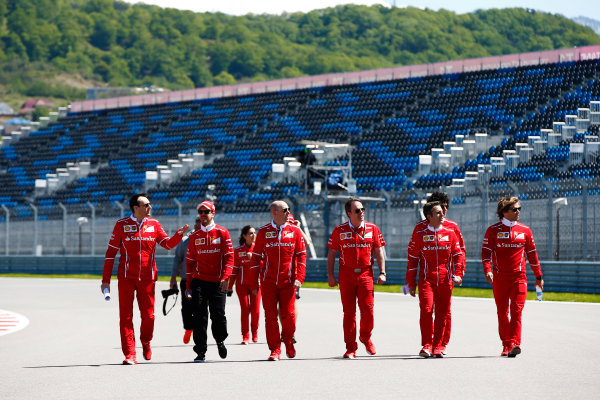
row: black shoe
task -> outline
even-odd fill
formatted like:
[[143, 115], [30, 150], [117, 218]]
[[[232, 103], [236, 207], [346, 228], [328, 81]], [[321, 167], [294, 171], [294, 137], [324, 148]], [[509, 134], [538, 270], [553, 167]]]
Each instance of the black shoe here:
[[205, 355], [203, 354], [198, 354], [196, 358], [194, 360], [195, 363], [204, 363], [205, 361]]
[[224, 342], [219, 342], [217, 344], [219, 356], [223, 359], [225, 359], [227, 356], [227, 349], [224, 344]]
[[300, 299], [300, 288], [297, 288], [296, 291], [296, 299]]
[[517, 355], [521, 353], [521, 350], [519, 346], [515, 346], [509, 351], [508, 356], [509, 358], [513, 358], [517, 356]]

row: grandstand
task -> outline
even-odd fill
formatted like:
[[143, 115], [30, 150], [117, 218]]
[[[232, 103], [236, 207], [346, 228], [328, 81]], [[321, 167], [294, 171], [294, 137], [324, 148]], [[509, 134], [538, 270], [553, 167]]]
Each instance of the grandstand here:
[[[453, 206], [449, 216], [463, 225], [469, 249], [477, 249], [486, 226], [494, 220], [495, 202], [500, 195], [517, 194], [532, 207], [522, 216], [535, 230], [542, 258], [598, 260], [600, 253], [595, 244], [600, 229], [594, 216], [600, 190], [599, 132], [600, 118], [600, 46], [343, 74], [76, 103], [34, 130], [25, 130], [4, 138], [0, 150], [0, 203], [5, 213], [0, 219], [7, 228], [0, 233], [8, 254], [30, 253], [44, 239], [43, 253], [72, 254], [65, 244], [76, 241], [74, 230], [76, 216], [93, 216], [94, 225], [83, 229], [92, 236], [86, 251], [103, 248], [115, 217], [128, 210], [125, 201], [135, 191], [146, 191], [153, 204], [153, 214], [175, 227], [202, 198], [215, 200], [221, 223], [237, 231], [245, 220], [258, 225], [270, 201], [288, 198], [297, 214], [305, 215], [321, 257], [328, 233], [341, 218], [339, 199], [353, 193], [372, 200], [368, 217], [383, 226], [392, 257], [405, 257], [407, 238], [418, 216], [417, 210], [427, 192], [440, 189], [450, 192]], [[556, 198], [569, 198], [571, 216], [568, 243], [557, 243], [559, 206], [551, 206]], [[14, 226], [32, 222], [34, 238], [20, 236], [15, 247]], [[63, 232], [62, 245], [54, 235], [39, 232]], [[48, 227], [38, 227], [40, 221], [46, 222]]]

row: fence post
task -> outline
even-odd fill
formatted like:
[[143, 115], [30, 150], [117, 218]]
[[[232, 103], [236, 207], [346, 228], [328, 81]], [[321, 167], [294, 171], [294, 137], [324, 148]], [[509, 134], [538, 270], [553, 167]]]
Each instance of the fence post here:
[[582, 230], [582, 256], [584, 261], [587, 260], [588, 253], [587, 248], [587, 237], [588, 229], [587, 231], [588, 220], [587, 216], [588, 196], [588, 183], [586, 182], [577, 175], [575, 178], [582, 188], [582, 224], [581, 222]]
[[36, 206], [32, 203], [29, 203], [30, 208], [32, 208], [34, 216], [34, 221], [33, 219], [34, 225], [34, 229], [33, 246], [33, 250], [32, 254], [35, 256], [37, 251], [38, 241], [38, 210]]
[[553, 260], [554, 251], [553, 246], [553, 210], [553, 188], [552, 183], [545, 179], [540, 182], [547, 188], [548, 197], [547, 218], [548, 223], [547, 240], [547, 260]]
[[5, 212], [6, 217], [5, 222], [5, 255], [9, 256], [9, 252], [10, 242], [9, 237], [10, 227], [9, 229], [10, 223], [10, 211], [4, 204], [0, 205]]
[[113, 204], [117, 206], [120, 210], [120, 219], [124, 218], [124, 207], [120, 202], [116, 201], [115, 200]]
[[62, 209], [63, 213], [62, 236], [62, 252], [64, 256], [66, 253], [66, 247], [67, 239], [66, 241], [67, 231], [67, 210], [65, 206], [64, 206], [62, 202], [58, 202], [58, 206]]
[[182, 226], [182, 205], [180, 201], [176, 198], [174, 198], [173, 201], [177, 206], [178, 210], [177, 219], [177, 229]]
[[96, 223], [95, 206], [89, 201], [86, 203], [91, 210], [91, 225], [90, 229], [91, 245], [91, 256], [95, 255], [95, 221]]

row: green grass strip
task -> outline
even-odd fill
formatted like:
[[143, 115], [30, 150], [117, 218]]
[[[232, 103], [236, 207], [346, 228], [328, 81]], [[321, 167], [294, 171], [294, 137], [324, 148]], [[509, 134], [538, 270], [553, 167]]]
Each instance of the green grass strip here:
[[[584, 302], [595, 303], [600, 303], [600, 294], [571, 293], [555, 292], [544, 292], [543, 300], [554, 301]], [[45, 278], [61, 278], [84, 279], [95, 279], [100, 281], [101, 276], [92, 274], [37, 274], [15, 273], [0, 273], [0, 277], [22, 277]], [[455, 287], [453, 291], [453, 296], [460, 297], [493, 298], [493, 294], [492, 289], [469, 288]], [[375, 285], [375, 292], [402, 293], [401, 285]], [[338, 288], [330, 288], [326, 282], [305, 282], [302, 288], [309, 288], [326, 289], [333, 290]], [[536, 299], [535, 292], [529, 291], [527, 297], [528, 301]], [[158, 281], [170, 281], [170, 276], [159, 276]]]

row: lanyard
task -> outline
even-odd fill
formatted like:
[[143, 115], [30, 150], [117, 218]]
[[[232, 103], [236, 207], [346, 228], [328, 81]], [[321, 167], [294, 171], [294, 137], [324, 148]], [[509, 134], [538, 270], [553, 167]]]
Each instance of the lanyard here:
[[363, 233], [362, 235], [354, 229], [352, 225], [349, 222], [349, 226], [352, 231], [362, 240], [364, 241], [365, 239], [366, 229], [366, 225], [363, 229]]

